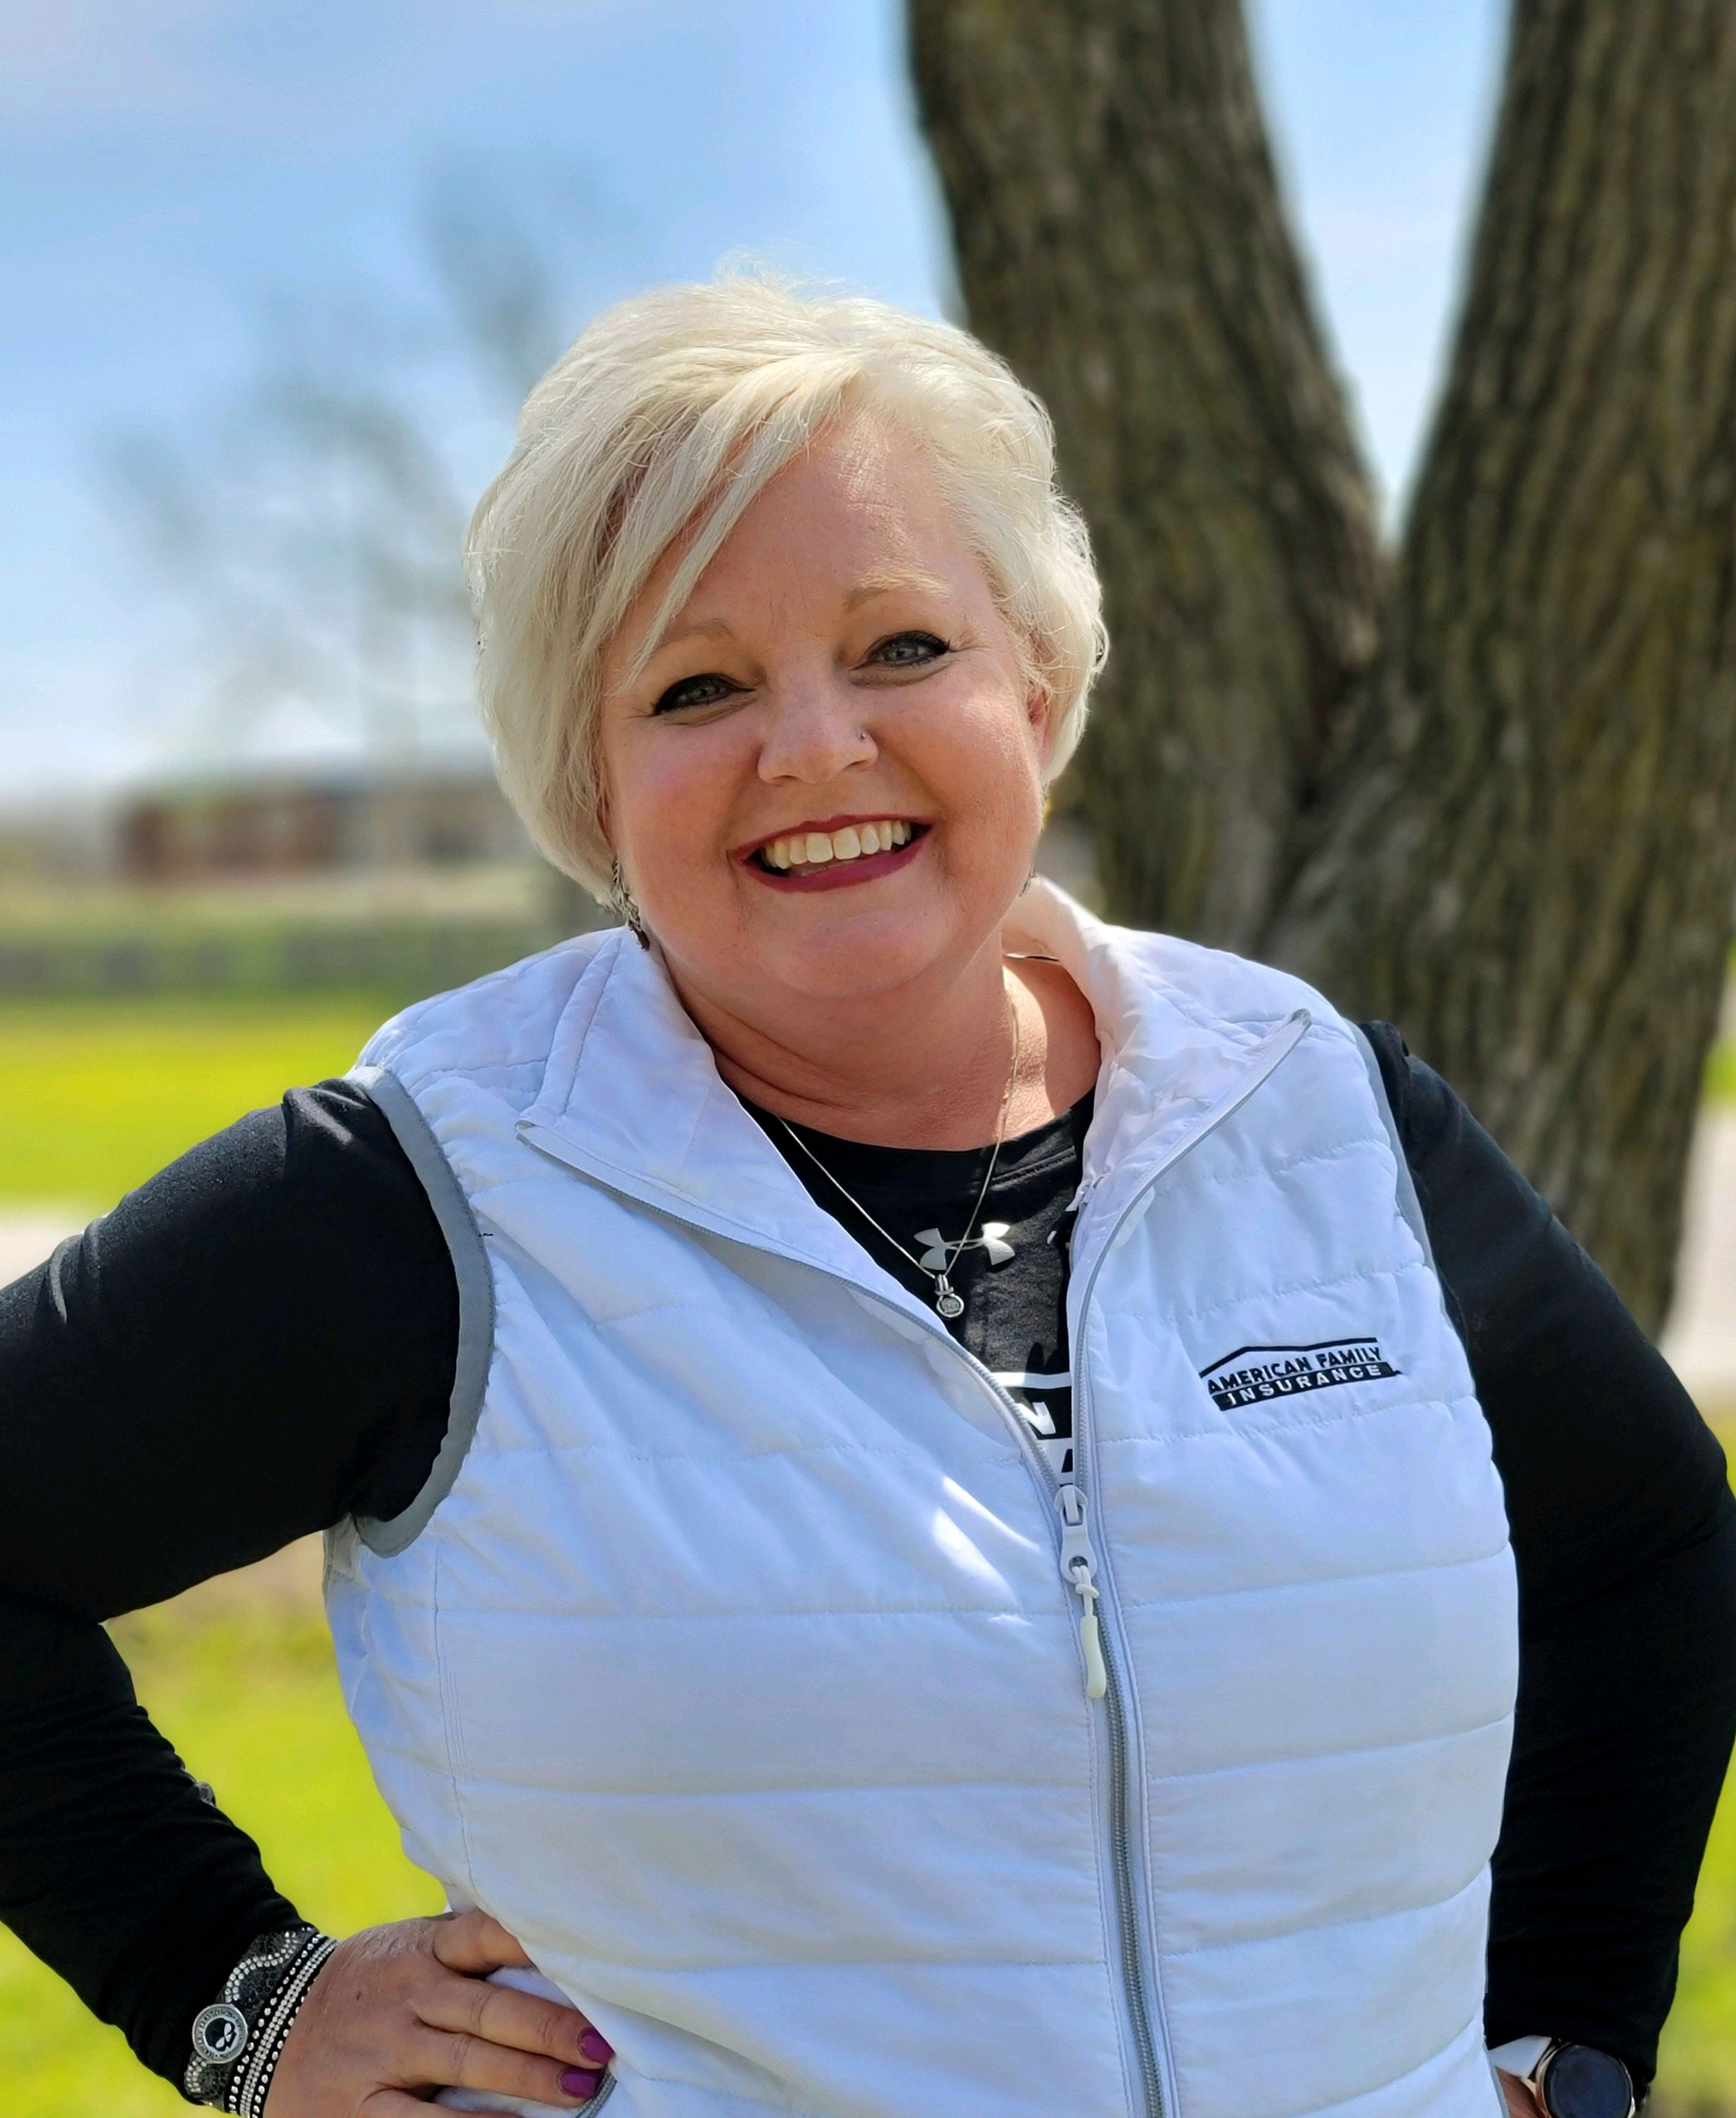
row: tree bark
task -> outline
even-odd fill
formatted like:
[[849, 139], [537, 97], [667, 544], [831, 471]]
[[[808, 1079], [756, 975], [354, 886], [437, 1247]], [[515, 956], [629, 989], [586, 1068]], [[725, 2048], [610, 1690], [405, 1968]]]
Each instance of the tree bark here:
[[1355, 1006], [1385, 1015], [1448, 1075], [1655, 1329], [1669, 1304], [1689, 1142], [1724, 979], [1736, 881], [1736, 10], [1721, 0], [1521, 0], [1457, 347], [1410, 518], [1378, 668], [1347, 719], [1341, 771], [1299, 835], [1299, 869], [1277, 906], [1264, 946]]
[[1249, 950], [1303, 970], [1349, 1011], [1391, 1018], [1471, 1103], [1655, 1329], [1669, 1302], [1688, 1147], [1724, 972], [1736, 891], [1736, 10], [1722, 0], [1518, 0], [1489, 178], [1450, 373], [1400, 554], [1387, 578], [1368, 498], [1278, 207], [1234, 0], [911, 0], [915, 72], [953, 217], [971, 319], [1051, 404], [1065, 471], [1097, 533], [1116, 648], [1081, 775], [1109, 901], [1118, 916]]
[[924, 116], [952, 210], [961, 279], [972, 325], [1038, 391], [1055, 418], [1064, 479], [1090, 520], [1103, 576], [1113, 650], [1078, 779], [1105, 886], [1122, 915], [1245, 947], [1261, 931], [1291, 821], [1337, 704], [1374, 651], [1381, 573], [1372, 502], [1281, 214], [1235, 0], [911, 0], [912, 50]]

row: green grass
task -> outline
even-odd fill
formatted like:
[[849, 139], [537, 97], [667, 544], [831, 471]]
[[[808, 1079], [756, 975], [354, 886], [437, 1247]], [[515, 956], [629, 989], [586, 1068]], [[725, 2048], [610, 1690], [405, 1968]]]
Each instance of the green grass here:
[[1659, 2100], [1672, 2110], [1727, 2113], [1736, 2109], [1736, 1783], [1728, 1785], [1711, 1838], [1699, 1886], [1695, 1914], [1684, 1936], [1678, 1994], [1660, 2051]]
[[311, 994], [254, 998], [182, 996], [132, 1000], [14, 1001], [0, 1003], [0, 1200], [67, 1201], [96, 1212], [192, 1145], [249, 1109], [275, 1101], [284, 1090], [346, 1070], [368, 1034], [395, 1010], [392, 1000], [366, 993]]
[[[95, 1212], [194, 1142], [291, 1087], [342, 1071], [395, 1002], [389, 997], [346, 992], [250, 999], [203, 997], [0, 1003], [0, 1199], [67, 1201]], [[118, 1630], [145, 1703], [198, 1774], [214, 1783], [225, 1806], [261, 1842], [270, 1872], [309, 1916], [338, 1931], [438, 1908], [439, 1892], [405, 1861], [343, 1709], [325, 1629], [317, 1615], [270, 1607], [196, 1617], [178, 1607], [127, 1621]], [[0, 1929], [0, 2110], [9, 2118], [160, 2118], [188, 2107], [136, 2064], [118, 2033], [94, 2022], [64, 1986]]]
[[[118, 1627], [145, 1704], [195, 1772], [213, 1783], [224, 1807], [259, 1840], [272, 1877], [309, 1917], [335, 1932], [440, 1909], [438, 1889], [405, 1860], [343, 1708], [326, 1630], [317, 1616], [240, 1610], [210, 1619], [148, 1614]], [[188, 2109], [182, 2097], [136, 2064], [118, 2032], [96, 2023], [58, 1979], [0, 1929], [0, 2108], [8, 2118], [169, 2118]]]

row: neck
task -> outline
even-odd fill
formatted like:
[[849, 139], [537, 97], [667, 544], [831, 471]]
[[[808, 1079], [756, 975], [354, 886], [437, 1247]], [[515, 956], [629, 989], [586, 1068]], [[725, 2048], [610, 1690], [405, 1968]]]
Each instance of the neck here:
[[863, 1141], [912, 1147], [969, 1148], [992, 1140], [1000, 1121], [1013, 1055], [1013, 1006], [1019, 1010], [1020, 1066], [1009, 1130], [1027, 1129], [1041, 1118], [1019, 1117], [1021, 1087], [1045, 1078], [1047, 1039], [1043, 1013], [1018, 977], [1008, 975], [997, 934], [962, 969], [953, 964], [891, 992], [837, 1001], [803, 997], [775, 1015], [752, 1016], [692, 986], [670, 966], [682, 1004], [711, 1045], [721, 1076], [739, 1095], [796, 1124]]

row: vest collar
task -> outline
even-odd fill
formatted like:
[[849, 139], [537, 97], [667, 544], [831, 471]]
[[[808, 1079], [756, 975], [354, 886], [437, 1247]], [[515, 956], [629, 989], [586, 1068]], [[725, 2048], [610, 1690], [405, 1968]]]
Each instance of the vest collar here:
[[[519, 1123], [520, 1135], [612, 1188], [718, 1233], [773, 1249], [873, 1285], [913, 1310], [921, 1306], [871, 1261], [837, 1218], [815, 1204], [782, 1155], [718, 1074], [709, 1047], [682, 1007], [656, 950], [643, 950], [623, 929], [599, 945], [559, 1020], [539, 1096]], [[1164, 955], [1184, 946], [1110, 927], [1041, 878], [1023, 892], [1004, 928], [1009, 952], [1054, 956], [1091, 1002], [1103, 1052], [1080, 1197], [1100, 1191], [1106, 1208], [1133, 1195], [1234, 1101], [1243, 1082], [1269, 1070], [1269, 1038], [1212, 1015], [1167, 975]]]

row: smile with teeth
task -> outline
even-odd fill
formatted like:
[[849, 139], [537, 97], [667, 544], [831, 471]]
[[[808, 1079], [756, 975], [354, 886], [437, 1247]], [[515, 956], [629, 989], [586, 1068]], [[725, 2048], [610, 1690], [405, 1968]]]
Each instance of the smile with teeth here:
[[908, 843], [916, 827], [907, 820], [884, 820], [848, 825], [831, 832], [815, 831], [797, 832], [773, 839], [758, 849], [756, 858], [774, 872], [802, 873], [828, 864], [847, 862], [869, 855], [891, 851]]

